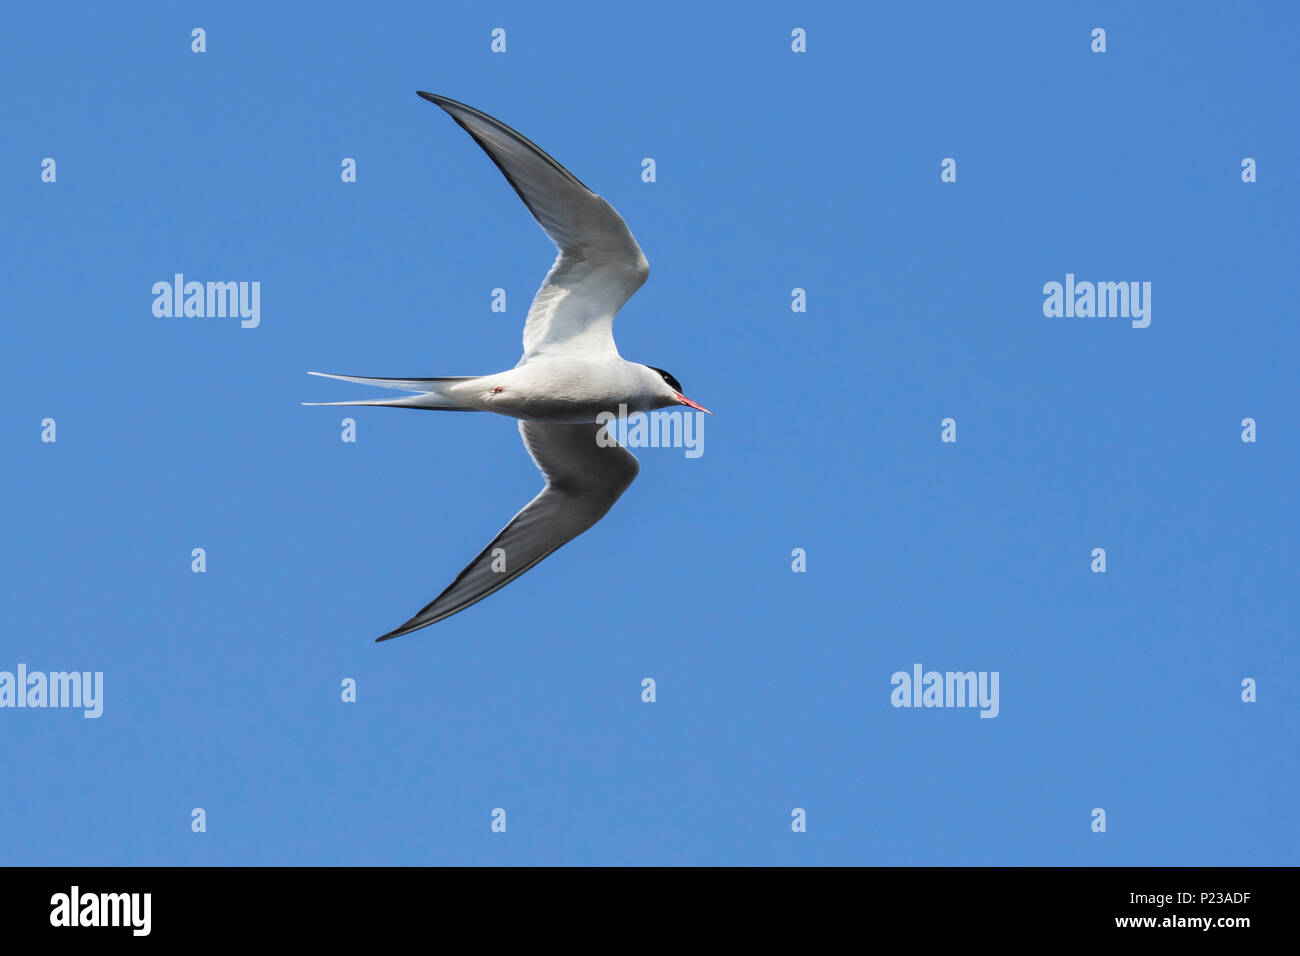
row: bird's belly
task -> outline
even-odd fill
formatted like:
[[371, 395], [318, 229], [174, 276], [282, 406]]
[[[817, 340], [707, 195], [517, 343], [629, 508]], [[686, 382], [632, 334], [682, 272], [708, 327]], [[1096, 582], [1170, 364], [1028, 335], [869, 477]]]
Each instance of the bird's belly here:
[[484, 410], [524, 420], [558, 424], [592, 423], [607, 420], [609, 414], [618, 416], [640, 411], [638, 398], [628, 393], [624, 383], [611, 376], [603, 376], [588, 367], [562, 368], [551, 367], [536, 371], [523, 366], [504, 373], [483, 378], [476, 383], [474, 404]]

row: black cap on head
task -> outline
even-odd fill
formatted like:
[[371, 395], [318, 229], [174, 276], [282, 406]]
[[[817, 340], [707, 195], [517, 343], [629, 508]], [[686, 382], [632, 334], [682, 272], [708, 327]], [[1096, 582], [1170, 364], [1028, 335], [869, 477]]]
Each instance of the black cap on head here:
[[682, 388], [677, 379], [665, 370], [650, 366], [646, 366], [660, 374], [667, 384], [680, 394], [682, 393]]

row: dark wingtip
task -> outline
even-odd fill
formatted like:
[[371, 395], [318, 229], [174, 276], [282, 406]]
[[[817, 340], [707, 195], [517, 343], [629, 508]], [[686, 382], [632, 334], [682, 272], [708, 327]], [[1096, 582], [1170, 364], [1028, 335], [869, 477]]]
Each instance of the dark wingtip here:
[[412, 621], [409, 620], [398, 627], [387, 633], [375, 639], [376, 643], [390, 640], [394, 638], [400, 637], [418, 630], [428, 625], [420, 625], [415, 627], [411, 627]]

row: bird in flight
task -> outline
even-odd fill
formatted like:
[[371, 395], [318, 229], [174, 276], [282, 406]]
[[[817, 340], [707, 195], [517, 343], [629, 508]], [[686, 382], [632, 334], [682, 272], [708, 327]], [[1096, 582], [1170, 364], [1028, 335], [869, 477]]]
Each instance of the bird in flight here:
[[382, 641], [407, 634], [462, 611], [505, 586], [600, 520], [634, 480], [639, 470], [637, 459], [605, 432], [600, 413], [645, 412], [676, 405], [709, 411], [684, 395], [678, 381], [664, 370], [623, 360], [616, 349], [612, 329], [615, 314], [648, 278], [648, 262], [620, 215], [542, 149], [504, 123], [476, 109], [435, 94], [420, 91], [419, 96], [443, 109], [489, 156], [558, 249], [558, 255], [530, 307], [523, 330], [523, 356], [514, 368], [491, 375], [416, 379], [374, 378], [308, 373], [411, 393], [395, 399], [303, 404], [324, 405], [370, 405], [451, 411], [488, 411], [517, 419], [524, 446], [547, 482], [541, 492], [518, 513], [441, 594], [403, 624], [376, 640]]

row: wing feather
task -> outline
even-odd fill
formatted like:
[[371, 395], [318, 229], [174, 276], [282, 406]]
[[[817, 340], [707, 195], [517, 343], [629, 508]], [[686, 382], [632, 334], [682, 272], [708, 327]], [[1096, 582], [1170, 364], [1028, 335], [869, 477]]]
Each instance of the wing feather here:
[[608, 437], [602, 424], [559, 425], [520, 421], [519, 428], [525, 447], [548, 482], [541, 492], [512, 519], [439, 596], [401, 626], [377, 639], [381, 641], [401, 636], [444, 619], [488, 597], [599, 521], [635, 479], [640, 467], [634, 455]]
[[582, 350], [617, 354], [611, 327], [616, 313], [648, 278], [649, 264], [620, 214], [533, 142], [498, 120], [462, 103], [422, 91], [419, 95], [445, 110], [485, 150], [560, 252], [531, 305], [523, 335], [524, 354], [521, 364], [539, 352]]

